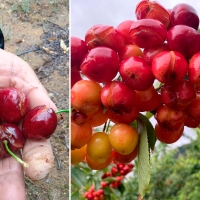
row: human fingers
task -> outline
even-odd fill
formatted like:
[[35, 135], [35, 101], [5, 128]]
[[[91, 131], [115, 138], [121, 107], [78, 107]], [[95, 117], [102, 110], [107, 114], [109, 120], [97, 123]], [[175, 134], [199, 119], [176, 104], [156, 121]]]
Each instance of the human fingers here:
[[0, 160], [0, 200], [25, 200], [26, 198], [25, 192], [24, 175], [22, 165], [16, 161], [12, 156]]

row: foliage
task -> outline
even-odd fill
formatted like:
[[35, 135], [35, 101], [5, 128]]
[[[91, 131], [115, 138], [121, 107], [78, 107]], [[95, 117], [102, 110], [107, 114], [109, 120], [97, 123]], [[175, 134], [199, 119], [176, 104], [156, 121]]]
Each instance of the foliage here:
[[[88, 167], [86, 163], [81, 163], [79, 164], [71, 167], [72, 181], [71, 183], [72, 187], [72, 193], [71, 200], [75, 200], [79, 199], [80, 200], [84, 200], [84, 193], [90, 189], [92, 185], [94, 185], [96, 190], [100, 188], [102, 186], [100, 185], [101, 181], [102, 175], [106, 172], [110, 171], [111, 167], [110, 165], [109, 167], [102, 170], [92, 170]], [[104, 188], [104, 194], [106, 195], [107, 199], [111, 199], [116, 200], [120, 197], [120, 199], [124, 191], [123, 183], [118, 189], [116, 189], [109, 187]], [[114, 178], [110, 177], [110, 178], [103, 179], [108, 182], [112, 182]]]
[[[146, 194], [144, 199], [152, 200], [159, 199], [181, 200], [200, 199], [200, 192], [199, 194], [200, 186], [200, 153], [200, 134], [197, 132], [197, 139], [192, 141], [191, 143], [178, 148], [177, 149], [169, 150], [167, 145], [160, 143], [156, 148], [155, 155], [151, 158], [152, 168], [152, 174], [150, 184], [150, 188]], [[137, 187], [137, 179], [129, 178], [125, 185], [126, 190], [124, 195], [127, 195], [126, 200], [137, 200], [137, 196], [134, 192], [138, 190]]]

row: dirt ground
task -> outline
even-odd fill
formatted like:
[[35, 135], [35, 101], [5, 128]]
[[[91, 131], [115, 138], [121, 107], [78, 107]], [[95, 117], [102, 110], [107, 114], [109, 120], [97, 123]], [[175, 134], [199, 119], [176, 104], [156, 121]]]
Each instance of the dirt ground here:
[[[69, 89], [68, 85], [69, 81], [69, 48], [68, 50], [69, 42], [69, 4], [68, 0], [17, 0], [1, 0], [0, 5], [0, 28], [2, 29], [5, 39], [5, 50], [16, 54], [30, 64], [48, 92], [50, 97], [59, 109], [68, 109], [69, 105], [68, 97]], [[55, 157], [55, 164], [51, 173], [43, 180], [38, 182], [34, 182], [25, 177], [27, 200], [65, 200], [69, 199], [69, 168], [68, 129], [68, 114], [63, 114], [64, 118], [57, 128], [56, 131], [51, 138], [51, 142]]]

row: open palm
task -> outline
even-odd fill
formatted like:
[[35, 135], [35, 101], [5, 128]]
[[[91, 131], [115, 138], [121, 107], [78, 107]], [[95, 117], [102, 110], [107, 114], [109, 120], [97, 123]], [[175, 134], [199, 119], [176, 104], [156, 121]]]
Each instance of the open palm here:
[[[53, 155], [51, 145], [49, 140], [37, 141], [33, 141], [27, 140], [20, 156], [25, 159], [29, 162], [29, 158], [34, 155], [36, 159], [35, 159], [34, 163], [30, 161], [28, 168], [24, 169], [22, 165], [18, 163], [15, 159], [11, 157], [0, 159], [0, 200], [25, 200], [26, 198], [25, 192], [24, 175], [24, 171], [31, 178], [39, 179], [43, 177], [49, 173], [52, 165], [48, 165], [44, 167], [42, 173], [43, 174], [41, 177], [41, 164], [45, 166], [45, 162], [53, 162]], [[50, 108], [50, 107], [57, 111], [57, 109], [55, 105], [48, 96], [47, 92], [43, 86], [30, 66], [24, 61], [18, 57], [14, 55], [3, 50], [0, 50], [0, 88], [13, 87], [17, 88], [23, 91], [27, 96], [30, 102], [31, 109], [38, 105], [45, 105]], [[38, 159], [38, 152], [45, 152], [45, 159]], [[38, 168], [34, 166], [39, 166]]]

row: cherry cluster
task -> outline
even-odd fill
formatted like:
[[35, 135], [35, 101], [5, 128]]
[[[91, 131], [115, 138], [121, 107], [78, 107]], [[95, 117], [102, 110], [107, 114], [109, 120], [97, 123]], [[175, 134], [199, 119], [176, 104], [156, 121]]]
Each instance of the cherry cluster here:
[[[116, 154], [125, 162], [130, 161], [135, 158], [137, 154], [138, 138], [138, 131], [133, 127], [131, 123], [138, 119], [140, 112], [151, 112], [154, 116], [157, 122], [155, 126], [155, 132], [156, 138], [162, 142], [169, 144], [173, 143], [181, 138], [185, 126], [192, 128], [198, 127], [200, 122], [200, 35], [198, 31], [199, 23], [199, 18], [194, 7], [188, 4], [182, 3], [176, 5], [171, 9], [167, 9], [159, 3], [154, 1], [144, 0], [139, 2], [135, 9], [136, 21], [132, 20], [127, 20], [122, 22], [116, 27], [108, 25], [96, 24], [87, 30], [84, 40], [74, 36], [71, 37], [71, 103], [73, 110], [71, 117], [71, 147], [72, 151], [84, 149], [82, 158], [77, 158], [78, 161], [85, 160], [92, 169], [102, 169], [116, 159]], [[104, 128], [102, 132], [95, 132], [94, 128], [104, 124]], [[111, 127], [110, 121], [114, 124]], [[135, 155], [130, 158], [130, 154]]]
[[[0, 159], [13, 155], [19, 162], [19, 159], [12, 153], [20, 150], [24, 146], [26, 139], [37, 140], [45, 139], [50, 137], [56, 129], [57, 125], [57, 118], [56, 114], [52, 108], [48, 108], [44, 105], [38, 106], [30, 110], [30, 105], [29, 100], [25, 94], [20, 90], [16, 88], [4, 88], [0, 90], [0, 151]], [[22, 160], [22, 164], [26, 165]]]
[[[91, 186], [88, 191], [84, 193], [85, 198], [89, 200], [103, 200], [105, 199], [105, 195], [103, 189], [107, 187], [111, 187], [115, 189], [116, 189], [121, 185], [121, 181], [124, 179], [127, 174], [131, 172], [134, 166], [135, 165], [131, 163], [125, 164], [119, 163], [115, 163], [115, 165], [111, 167], [111, 170], [107, 172], [104, 173], [101, 178], [102, 178], [101, 183], [101, 188], [95, 191], [94, 185]], [[107, 178], [108, 178], [111, 177], [115, 179], [116, 180], [108, 181], [103, 181]]]

